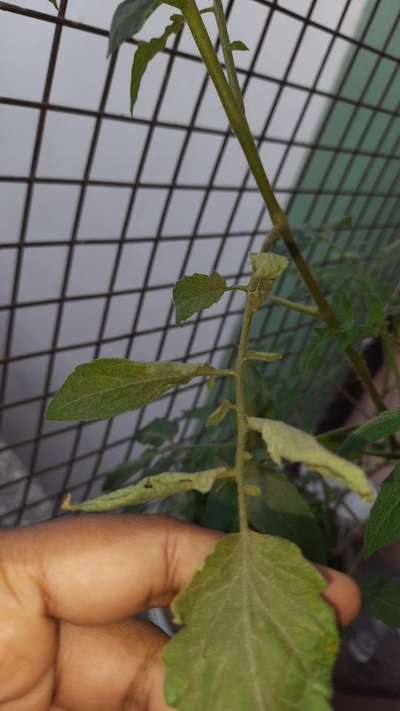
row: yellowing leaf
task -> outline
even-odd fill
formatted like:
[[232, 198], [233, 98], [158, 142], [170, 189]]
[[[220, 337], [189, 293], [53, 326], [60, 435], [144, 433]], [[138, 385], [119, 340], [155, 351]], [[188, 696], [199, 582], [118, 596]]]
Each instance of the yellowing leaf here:
[[270, 456], [275, 463], [281, 464], [283, 458], [291, 462], [300, 462], [324, 476], [334, 478], [352, 490], [356, 491], [363, 499], [370, 500], [374, 499], [374, 492], [363, 470], [356, 465], [334, 454], [320, 445], [314, 437], [280, 421], [250, 417], [248, 421], [249, 428], [256, 431], [260, 432], [266, 444]]
[[285, 257], [271, 253], [259, 253], [261, 254], [250, 253], [250, 259], [252, 264], [253, 274], [250, 280], [248, 289], [250, 301], [252, 307], [255, 311], [263, 304], [273, 285], [273, 283], [287, 267], [289, 263]]
[[118, 509], [127, 506], [145, 503], [150, 501], [163, 499], [181, 492], [194, 490], [204, 494], [208, 492], [218, 478], [228, 478], [234, 476], [233, 471], [220, 467], [196, 473], [183, 473], [169, 472], [144, 478], [136, 485], [122, 488], [94, 499], [77, 504], [72, 503], [69, 495], [63, 505], [63, 510], [87, 512], [103, 512]]
[[176, 623], [186, 625], [169, 642], [164, 653], [166, 668], [166, 700], [175, 710], [188, 711], [329, 711], [330, 683], [332, 668], [338, 647], [338, 638], [333, 610], [319, 597], [326, 585], [324, 580], [302, 556], [297, 546], [278, 538], [249, 532], [227, 535], [217, 543], [215, 548], [186, 590], [175, 599], [173, 606]]
[[250, 255], [253, 271], [253, 276], [258, 279], [264, 279], [272, 281], [279, 277], [287, 267], [289, 263], [285, 257], [271, 253], [251, 253]]
[[85, 421], [107, 419], [119, 414], [139, 408], [157, 398], [174, 386], [187, 383], [197, 376], [214, 376], [219, 372], [211, 366], [198, 364], [167, 362], [147, 363], [115, 358], [105, 358], [81, 365], [70, 375], [52, 400], [47, 411], [47, 419], [64, 421], [77, 420]]

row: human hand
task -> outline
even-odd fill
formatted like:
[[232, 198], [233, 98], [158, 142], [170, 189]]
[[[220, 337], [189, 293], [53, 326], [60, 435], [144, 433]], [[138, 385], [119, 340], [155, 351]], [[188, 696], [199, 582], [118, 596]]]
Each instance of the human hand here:
[[[0, 532], [0, 711], [170, 711], [164, 700], [164, 672], [162, 656], [168, 637], [151, 623], [133, 618], [135, 614], [154, 607], [168, 607], [175, 595], [187, 586], [199, 565], [211, 552], [222, 534], [162, 516], [98, 515], [64, 518], [37, 526]], [[318, 566], [329, 582], [323, 597], [335, 608], [339, 623], [348, 624], [358, 612], [361, 598], [356, 584], [341, 573]]]

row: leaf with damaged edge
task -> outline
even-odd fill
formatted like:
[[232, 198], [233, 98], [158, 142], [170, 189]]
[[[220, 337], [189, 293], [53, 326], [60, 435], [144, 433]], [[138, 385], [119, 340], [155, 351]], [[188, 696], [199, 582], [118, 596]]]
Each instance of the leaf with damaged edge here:
[[114, 510], [127, 506], [134, 505], [167, 498], [178, 493], [194, 490], [204, 494], [210, 490], [217, 479], [234, 476], [233, 471], [221, 467], [196, 473], [185, 473], [169, 472], [143, 478], [138, 484], [120, 489], [93, 499], [77, 504], [72, 504], [70, 495], [68, 495], [63, 504], [63, 509], [68, 511], [95, 512], [102, 512]]
[[130, 97], [131, 95], [131, 114], [137, 99], [142, 79], [145, 72], [150, 62], [158, 53], [164, 49], [167, 41], [170, 36], [179, 32], [184, 24], [184, 19], [183, 15], [173, 15], [171, 18], [171, 24], [167, 26], [163, 35], [159, 37], [154, 38], [147, 42], [140, 43], [135, 53], [132, 68]]
[[250, 417], [248, 421], [249, 428], [259, 432], [262, 436], [267, 446], [268, 452], [271, 458], [276, 464], [280, 465], [283, 459], [293, 462], [299, 462], [316, 471], [324, 477], [333, 478], [359, 494], [361, 498], [370, 501], [374, 499], [374, 491], [363, 470], [356, 465], [340, 457], [326, 449], [311, 435], [280, 421]]
[[[180, 711], [245, 711], [329, 711], [331, 672], [339, 644], [334, 612], [320, 597], [327, 583], [302, 556], [297, 546], [285, 540], [248, 531], [225, 536], [199, 569], [188, 588], [175, 599], [172, 606], [176, 623], [186, 625], [169, 642], [162, 656], [166, 665], [166, 702]], [[188, 659], [196, 660], [188, 675]]]
[[103, 358], [77, 367], [51, 401], [47, 411], [47, 419], [65, 421], [78, 420], [85, 421], [107, 419], [119, 414], [139, 408], [158, 398], [168, 390], [178, 385], [190, 382], [193, 378], [203, 376], [216, 376], [219, 372], [210, 365], [169, 362], [146, 363], [115, 358]]
[[219, 301], [227, 288], [227, 284], [224, 278], [218, 273], [214, 272], [211, 276], [197, 273], [191, 276], [185, 276], [177, 282], [174, 288], [173, 296], [176, 312], [176, 320], [179, 325], [188, 319], [196, 313], [213, 305]]

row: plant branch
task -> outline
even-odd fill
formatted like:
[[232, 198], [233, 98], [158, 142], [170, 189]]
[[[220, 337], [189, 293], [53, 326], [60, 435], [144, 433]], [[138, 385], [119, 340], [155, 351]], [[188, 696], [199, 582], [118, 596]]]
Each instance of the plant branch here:
[[[171, 4], [181, 9], [219, 96], [233, 130], [237, 136], [254, 178], [260, 190], [274, 227], [280, 233], [293, 260], [317, 306], [321, 316], [331, 330], [338, 331], [339, 324], [334, 312], [317, 283], [298, 246], [286, 216], [275, 196], [266, 173], [245, 115], [238, 107], [215, 51], [200, 13], [194, 0], [169, 0]], [[379, 412], [386, 410], [386, 406], [375, 386], [364, 358], [351, 345], [344, 351], [352, 367], [358, 376]]]
[[237, 73], [232, 50], [223, 7], [221, 0], [213, 0], [213, 7], [220, 38], [229, 84], [238, 107], [241, 112], [245, 113], [245, 108], [243, 100], [243, 97]]
[[291, 310], [317, 318], [322, 318], [318, 308], [311, 306], [299, 303], [294, 302], [284, 298], [276, 296], [270, 296], [269, 298], [270, 302], [276, 305], [282, 306]]

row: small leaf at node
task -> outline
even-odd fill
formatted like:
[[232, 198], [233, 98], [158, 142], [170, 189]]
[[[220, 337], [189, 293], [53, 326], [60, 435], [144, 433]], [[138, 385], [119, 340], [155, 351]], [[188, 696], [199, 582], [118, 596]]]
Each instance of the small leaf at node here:
[[283, 459], [293, 462], [299, 462], [316, 471], [324, 477], [333, 478], [359, 494], [361, 498], [370, 501], [374, 499], [374, 491], [363, 470], [355, 464], [340, 457], [326, 449], [311, 435], [280, 421], [250, 417], [248, 423], [250, 429], [260, 432], [267, 446], [268, 452], [271, 458], [276, 464], [280, 465]]
[[229, 412], [235, 409], [235, 406], [231, 402], [227, 400], [223, 400], [218, 407], [207, 419], [206, 426], [209, 427], [217, 426], [225, 417]]
[[285, 257], [268, 252], [259, 254], [251, 253], [250, 258], [252, 264], [253, 274], [249, 283], [248, 290], [251, 306], [253, 310], [258, 310], [264, 302], [272, 288], [274, 282], [283, 272], [287, 267], [289, 263]]
[[[168, 643], [163, 656], [166, 667], [166, 701], [171, 707], [184, 711], [243, 711], [248, 709], [254, 711], [329, 711], [330, 705], [332, 667], [338, 650], [339, 640], [333, 611], [320, 597], [327, 583], [302, 556], [298, 548], [286, 540], [250, 532], [229, 534], [221, 539], [185, 591], [175, 599], [172, 605], [176, 623], [186, 625]], [[188, 674], [188, 659], [195, 659]]]
[[131, 95], [131, 113], [133, 113], [134, 106], [136, 102], [143, 76], [151, 60], [161, 51], [165, 48], [167, 40], [171, 35], [176, 34], [180, 31], [184, 23], [184, 16], [179, 14], [171, 16], [171, 24], [167, 26], [163, 35], [152, 39], [148, 42], [140, 43], [135, 53], [132, 68], [130, 97]]
[[109, 42], [109, 54], [111, 54], [120, 47], [121, 44], [138, 32], [143, 26], [148, 18], [156, 9], [161, 4], [161, 0], [124, 0], [117, 8], [113, 17], [110, 31]]
[[57, 0], [49, 0], [50, 3], [54, 6], [57, 11], [59, 11], [59, 8]]
[[230, 43], [229, 47], [231, 51], [249, 51], [249, 49], [243, 41], [237, 40], [239, 41], [234, 41]]
[[388, 478], [383, 483], [380, 491], [373, 507], [368, 521], [364, 545], [364, 557], [367, 558], [380, 549], [396, 540], [400, 538], [400, 464], [398, 464]]
[[219, 372], [211, 366], [198, 364], [167, 362], [146, 363], [114, 358], [103, 358], [77, 367], [51, 401], [47, 411], [47, 419], [65, 421], [78, 420], [85, 421], [107, 419], [119, 414], [139, 408], [160, 397], [164, 392], [178, 385], [187, 383], [197, 376], [215, 376]]
[[210, 276], [197, 273], [191, 276], [186, 276], [179, 280], [176, 285], [173, 292], [173, 296], [176, 312], [176, 320], [179, 325], [188, 319], [194, 314], [207, 308], [218, 302], [228, 287], [225, 280], [219, 273], [215, 272]]
[[109, 511], [129, 506], [167, 498], [178, 493], [194, 490], [204, 494], [210, 490], [217, 479], [234, 476], [234, 472], [222, 467], [195, 473], [183, 473], [169, 472], [143, 478], [138, 484], [120, 489], [93, 499], [77, 504], [72, 504], [69, 494], [63, 505], [64, 510], [92, 513]]
[[176, 421], [170, 421], [163, 418], [156, 418], [137, 433], [136, 439], [143, 444], [147, 444], [152, 446], [157, 447], [168, 441], [172, 440], [176, 435], [178, 433], [179, 427]]
[[382, 621], [389, 627], [400, 627], [400, 584], [386, 577], [377, 575], [371, 575], [361, 580], [360, 585], [363, 595], [364, 603], [371, 616]]
[[395, 434], [400, 431], [400, 409], [388, 411], [379, 414], [366, 422], [349, 435], [343, 444], [340, 449], [340, 454], [347, 457], [360, 454], [366, 446]]

